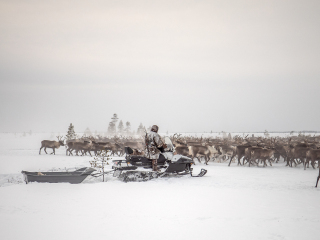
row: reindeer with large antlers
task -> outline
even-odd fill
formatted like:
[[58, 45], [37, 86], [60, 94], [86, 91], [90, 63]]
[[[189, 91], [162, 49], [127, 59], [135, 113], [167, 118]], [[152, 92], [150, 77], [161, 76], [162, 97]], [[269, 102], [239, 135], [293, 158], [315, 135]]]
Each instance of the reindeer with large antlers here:
[[62, 136], [57, 136], [58, 140], [58, 142], [56, 141], [43, 140], [41, 143], [41, 147], [39, 151], [39, 154], [41, 154], [41, 150], [43, 147], [46, 154], [47, 154], [46, 148], [52, 148], [54, 152], [50, 153], [55, 155], [55, 149], [61, 147], [59, 146], [64, 146], [64, 139], [63, 141]]

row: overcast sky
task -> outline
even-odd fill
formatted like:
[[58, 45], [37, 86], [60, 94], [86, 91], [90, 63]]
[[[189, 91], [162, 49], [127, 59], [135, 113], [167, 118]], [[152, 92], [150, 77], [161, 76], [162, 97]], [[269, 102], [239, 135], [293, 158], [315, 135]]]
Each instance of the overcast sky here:
[[130, 121], [135, 131], [141, 121], [146, 127], [157, 124], [162, 132], [243, 131], [263, 131], [320, 130], [320, 1], [268, 0], [217, 0], [200, 1], [147, 0], [123, 1], [119, 0], [83, 1], [50, 0], [44, 1], [0, 0], [0, 132], [42, 131], [49, 132], [65, 132], [71, 122], [78, 133], [89, 127], [92, 131], [107, 131], [109, 121], [115, 112], [123, 122]]

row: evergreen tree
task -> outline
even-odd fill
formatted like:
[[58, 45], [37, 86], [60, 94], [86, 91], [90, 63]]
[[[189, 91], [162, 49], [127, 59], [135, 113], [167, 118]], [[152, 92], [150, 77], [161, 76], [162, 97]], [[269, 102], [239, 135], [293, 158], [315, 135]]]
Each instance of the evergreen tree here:
[[77, 137], [75, 131], [74, 132], [74, 127], [71, 122], [68, 128], [68, 131], [66, 136], [66, 140], [76, 139], [75, 138]]
[[121, 119], [118, 126], [118, 130], [119, 134], [123, 134], [124, 128], [124, 126], [122, 121]]
[[115, 135], [116, 133], [116, 126], [114, 122], [110, 122], [108, 128], [108, 135]]
[[126, 126], [125, 131], [126, 135], [130, 135], [131, 133], [131, 126], [130, 122], [126, 122]]
[[141, 122], [137, 130], [137, 135], [143, 135], [144, 134], [144, 130], [145, 128], [142, 124]]
[[87, 137], [92, 136], [92, 134], [89, 128], [86, 128], [84, 132], [84, 136]]
[[117, 114], [115, 113], [111, 119], [112, 119], [110, 123], [109, 121], [108, 131], [108, 135], [115, 135], [116, 133], [116, 123], [118, 120]]

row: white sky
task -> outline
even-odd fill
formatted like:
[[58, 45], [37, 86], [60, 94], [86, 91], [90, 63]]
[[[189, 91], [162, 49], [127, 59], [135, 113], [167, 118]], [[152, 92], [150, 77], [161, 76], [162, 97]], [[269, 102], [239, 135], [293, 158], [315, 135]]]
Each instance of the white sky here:
[[111, 117], [115, 112], [124, 122], [129, 121], [135, 131], [141, 121], [146, 126], [157, 124], [161, 131], [177, 132], [226, 131], [319, 130], [320, 106], [320, 66], [320, 1], [269, 0], [265, 1], [246, 0], [176, 1], [115, 1], [104, 0], [98, 1], [36, 1], [0, 0], [0, 131], [66, 131], [70, 123], [74, 123], [76, 131], [84, 131], [87, 126], [93, 131], [106, 131]]

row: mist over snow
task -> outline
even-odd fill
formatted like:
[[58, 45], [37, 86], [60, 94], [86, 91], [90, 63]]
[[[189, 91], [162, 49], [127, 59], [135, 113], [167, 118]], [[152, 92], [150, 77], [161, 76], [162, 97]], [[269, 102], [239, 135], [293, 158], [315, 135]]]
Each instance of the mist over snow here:
[[121, 120], [130, 122], [134, 130], [141, 123], [148, 127], [156, 123], [162, 131], [176, 132], [231, 131], [282, 131], [319, 130], [320, 104], [319, 97], [320, 83], [319, 64], [320, 60], [319, 1], [237, 1], [233, 0], [221, 1], [110, 1], [39, 1], [25, 2], [15, 0], [0, 2], [0, 132], [7, 132], [64, 132], [72, 122], [76, 131], [82, 132], [88, 127], [93, 131], [106, 131], [112, 114], [117, 113]]

